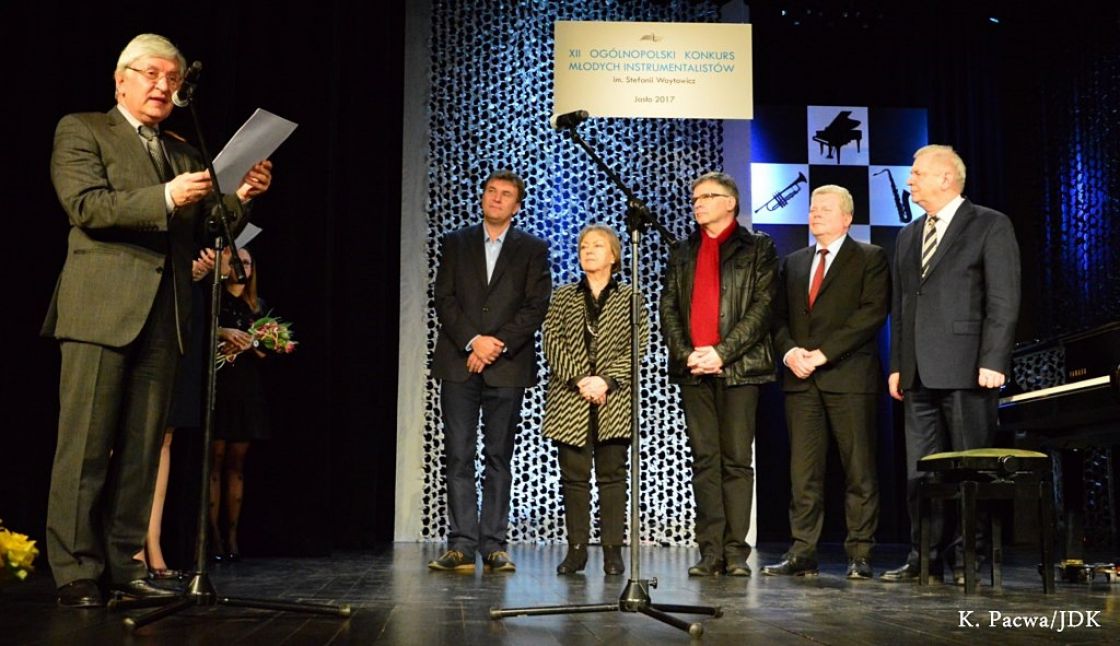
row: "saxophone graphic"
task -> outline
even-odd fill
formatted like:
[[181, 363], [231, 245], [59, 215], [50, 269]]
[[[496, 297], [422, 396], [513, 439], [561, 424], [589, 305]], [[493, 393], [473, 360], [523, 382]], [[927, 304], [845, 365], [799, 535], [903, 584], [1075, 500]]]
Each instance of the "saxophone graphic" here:
[[905, 190], [899, 192], [889, 168], [886, 168], [878, 172], [872, 174], [877, 176], [885, 172], [889, 181], [891, 190], [895, 203], [899, 218], [902, 223], [909, 223], [912, 219], [912, 215], [909, 198], [911, 194]]

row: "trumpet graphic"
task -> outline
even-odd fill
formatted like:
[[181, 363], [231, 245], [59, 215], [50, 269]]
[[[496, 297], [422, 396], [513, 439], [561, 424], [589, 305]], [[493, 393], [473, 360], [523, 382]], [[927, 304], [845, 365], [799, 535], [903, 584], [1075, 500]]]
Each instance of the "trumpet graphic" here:
[[793, 199], [801, 190], [800, 184], [807, 182], [804, 173], [799, 172], [798, 178], [773, 196], [768, 202], [754, 210], [756, 214], [764, 208], [769, 211], [775, 211], [788, 205], [789, 201]]

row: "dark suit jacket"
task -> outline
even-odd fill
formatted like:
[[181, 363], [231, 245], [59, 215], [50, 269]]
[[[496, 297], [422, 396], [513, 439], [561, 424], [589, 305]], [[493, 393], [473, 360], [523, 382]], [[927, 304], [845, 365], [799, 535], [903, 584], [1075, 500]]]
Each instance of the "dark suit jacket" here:
[[882, 378], [877, 345], [877, 334], [887, 317], [890, 300], [890, 275], [886, 254], [880, 247], [856, 241], [849, 236], [845, 239], [829, 268], [811, 312], [808, 305], [811, 265], [817, 246], [806, 247], [787, 256], [781, 264], [779, 292], [775, 304], [774, 332], [776, 359], [779, 363], [791, 348], [820, 349], [830, 362], [817, 368], [807, 381], [798, 378], [783, 364], [783, 389], [787, 391], [806, 391], [811, 380], [821, 391], [837, 393], [875, 393], [881, 388]]
[[552, 289], [547, 242], [511, 226], [494, 268], [491, 280], [487, 283], [483, 225], [479, 224], [460, 229], [445, 236], [442, 242], [441, 258], [435, 285], [435, 303], [440, 330], [432, 362], [432, 377], [458, 382], [465, 382], [471, 376], [466, 367], [468, 352], [465, 348], [475, 335], [490, 335], [499, 339], [506, 345], [503, 354], [482, 372], [487, 385], [501, 387], [528, 387], [536, 384], [537, 368], [534, 336], [545, 318]]
[[[116, 106], [106, 113], [82, 113], [63, 116], [56, 129], [51, 165], [52, 182], [71, 224], [67, 255], [42, 331], [42, 335], [121, 348], [137, 337], [147, 319], [170, 253], [180, 348], [182, 353], [191, 310], [191, 263], [197, 249], [204, 216], [217, 206], [212, 199], [166, 214], [163, 182], [137, 133]], [[164, 135], [164, 145], [175, 174], [204, 169], [199, 153], [187, 144]], [[234, 194], [225, 198], [233, 216], [235, 233], [244, 225], [244, 210]]]
[[893, 282], [890, 371], [900, 373], [900, 384], [905, 389], [913, 386], [918, 370], [924, 387], [941, 389], [966, 389], [978, 387], [978, 368], [1008, 373], [1020, 301], [1020, 266], [1019, 251], [1011, 222], [1004, 214], [965, 200], [956, 212], [933, 257], [928, 275], [922, 280], [920, 267], [922, 238], [927, 216], [921, 217], [904, 228], [898, 235], [892, 273]]

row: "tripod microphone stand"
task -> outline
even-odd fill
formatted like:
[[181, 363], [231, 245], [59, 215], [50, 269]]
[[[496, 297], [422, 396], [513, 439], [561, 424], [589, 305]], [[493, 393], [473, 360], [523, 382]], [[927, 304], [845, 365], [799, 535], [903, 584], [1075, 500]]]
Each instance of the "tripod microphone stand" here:
[[[215, 359], [217, 352], [221, 289], [220, 263], [224, 244], [230, 248], [231, 269], [238, 280], [244, 280], [245, 274], [229, 225], [230, 215], [223, 198], [212, 160], [207, 150], [193, 96], [195, 86], [191, 83], [185, 83], [180, 94], [189, 105], [201, 153], [212, 179], [220, 213], [206, 224], [214, 236], [213, 247], [216, 266], [212, 272], [208, 352], [203, 359], [208, 361], [206, 404], [202, 438], [203, 444], [200, 479], [201, 484], [197, 520], [195, 569], [185, 589], [179, 595], [136, 599], [112, 598], [107, 605], [112, 610], [151, 608], [156, 609], [136, 617], [126, 617], [122, 622], [131, 631], [194, 606], [211, 606], [218, 605], [349, 617], [351, 613], [350, 605], [340, 606], [294, 602], [270, 599], [233, 598], [219, 595], [207, 572], [207, 533], [209, 525], [208, 507], [209, 501], [208, 491], [212, 466], [210, 446], [212, 437], [217, 377]], [[202, 68], [197, 61], [192, 67]]]
[[640, 557], [639, 504], [640, 488], [639, 389], [640, 373], [639, 322], [642, 315], [639, 264], [639, 241], [647, 226], [653, 226], [667, 242], [675, 238], [649, 211], [646, 206], [577, 132], [578, 119], [564, 126], [573, 140], [588, 153], [595, 162], [623, 192], [627, 199], [627, 228], [630, 235], [632, 291], [630, 307], [631, 341], [631, 411], [630, 483], [630, 577], [616, 603], [569, 605], [514, 608], [490, 608], [490, 617], [495, 620], [507, 617], [589, 613], [618, 611], [640, 613], [687, 632], [694, 638], [703, 635], [703, 624], [683, 620], [669, 613], [697, 614], [718, 617], [722, 615], [721, 607], [653, 603], [649, 589], [657, 587], [657, 578], [640, 579]]

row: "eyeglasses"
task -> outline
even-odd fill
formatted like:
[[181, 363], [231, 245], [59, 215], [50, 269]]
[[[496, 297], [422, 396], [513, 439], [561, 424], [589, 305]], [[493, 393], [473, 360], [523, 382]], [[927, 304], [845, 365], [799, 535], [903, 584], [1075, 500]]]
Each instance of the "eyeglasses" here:
[[690, 205], [695, 206], [698, 202], [707, 200], [716, 197], [730, 197], [730, 194], [714, 193], [705, 193], [700, 195], [689, 198]]
[[145, 78], [153, 85], [157, 84], [161, 78], [166, 79], [169, 87], [174, 90], [179, 88], [182, 83], [182, 76], [177, 72], [162, 73], [158, 68], [150, 67], [142, 70], [134, 67], [126, 66], [126, 68], [140, 74]]

